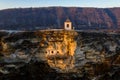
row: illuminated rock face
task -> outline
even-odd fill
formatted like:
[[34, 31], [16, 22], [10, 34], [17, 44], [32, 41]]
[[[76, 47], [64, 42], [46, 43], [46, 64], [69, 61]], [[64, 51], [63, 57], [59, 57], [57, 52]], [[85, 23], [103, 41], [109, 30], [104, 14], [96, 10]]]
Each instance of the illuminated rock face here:
[[56, 68], [61, 71], [66, 71], [73, 68], [74, 66], [74, 55], [75, 51], [77, 44], [76, 46], [76, 41], [74, 39], [75, 35], [76, 37], [76, 32], [72, 31], [65, 31], [57, 32], [57, 34], [54, 30], [55, 33], [50, 35], [47, 37], [46, 38], [46, 39], [48, 43], [48, 47], [46, 49], [46, 55], [45, 53], [47, 60], [48, 63], [51, 67]]

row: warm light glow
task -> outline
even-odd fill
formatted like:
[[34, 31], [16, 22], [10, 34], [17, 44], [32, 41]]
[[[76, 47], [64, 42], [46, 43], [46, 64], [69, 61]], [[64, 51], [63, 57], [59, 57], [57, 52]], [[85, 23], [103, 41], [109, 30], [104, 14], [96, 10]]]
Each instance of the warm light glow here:
[[[73, 68], [74, 66], [74, 55], [75, 51], [77, 44], [76, 46], [76, 41], [74, 39], [75, 35], [76, 37], [76, 32], [72, 31], [63, 31], [63, 33], [62, 31], [63, 35], [61, 35], [63, 39], [63, 41], [61, 41], [57, 40], [52, 42], [53, 41], [49, 42], [48, 43], [48, 47], [46, 48], [47, 54], [46, 52], [46, 57], [48, 61], [48, 63], [51, 67], [56, 68], [60, 70], [65, 71]], [[56, 36], [52, 37], [55, 38], [52, 40], [55, 40]], [[52, 36], [51, 34], [50, 38]]]

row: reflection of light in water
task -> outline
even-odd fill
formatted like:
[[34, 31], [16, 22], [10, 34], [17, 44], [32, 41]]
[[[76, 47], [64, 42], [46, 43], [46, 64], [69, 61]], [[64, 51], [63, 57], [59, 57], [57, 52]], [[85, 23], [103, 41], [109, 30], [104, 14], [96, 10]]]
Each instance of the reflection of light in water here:
[[74, 52], [76, 48], [76, 41], [72, 38], [74, 38], [74, 35], [70, 35], [73, 33], [69, 32], [68, 34], [64, 34], [63, 41], [61, 42], [57, 41], [53, 42], [48, 42], [49, 45], [46, 50], [47, 51], [46, 55], [48, 62], [48, 64], [52, 67], [62, 71], [66, 71], [73, 68], [74, 66]]

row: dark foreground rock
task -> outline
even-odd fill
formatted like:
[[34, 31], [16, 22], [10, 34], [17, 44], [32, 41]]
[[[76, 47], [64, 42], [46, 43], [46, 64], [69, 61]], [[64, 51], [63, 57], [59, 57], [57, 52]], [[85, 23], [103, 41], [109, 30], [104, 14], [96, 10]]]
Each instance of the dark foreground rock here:
[[[0, 80], [91, 80], [88, 73], [84, 72], [82, 77], [81, 75], [80, 77], [80, 74], [78, 73], [59, 73], [54, 69], [50, 68], [50, 67], [47, 63], [43, 62], [33, 62], [29, 63], [25, 65], [24, 66], [19, 68], [20, 69], [13, 69], [11, 70], [16, 70], [9, 74], [0, 74]], [[116, 69], [116, 70], [109, 72], [107, 72], [96, 77], [93, 78], [96, 80], [119, 80], [120, 78], [120, 69]]]
[[41, 62], [33, 62], [35, 63], [31, 63], [27, 64], [24, 66], [9, 74], [0, 74], [0, 80], [72, 80], [70, 79], [74, 80], [81, 79], [79, 78], [78, 78], [76, 74], [72, 73], [57, 73], [57, 71], [51, 68], [50, 67], [47, 63]]

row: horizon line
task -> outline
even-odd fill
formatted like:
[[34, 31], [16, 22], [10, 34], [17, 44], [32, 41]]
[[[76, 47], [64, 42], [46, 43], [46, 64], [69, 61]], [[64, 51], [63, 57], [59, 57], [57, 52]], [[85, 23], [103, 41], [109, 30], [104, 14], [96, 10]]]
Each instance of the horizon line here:
[[22, 9], [27, 8], [43, 8], [56, 7], [64, 7], [68, 8], [72, 7], [75, 8], [73, 7], [78, 8], [104, 8], [102, 9], [107, 8], [120, 8], [120, 7], [117, 6], [113, 7], [95, 7], [83, 6], [30, 6], [26, 7], [13, 7], [0, 9], [1, 10], [13, 9], [17, 9], [24, 8]]

